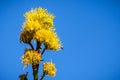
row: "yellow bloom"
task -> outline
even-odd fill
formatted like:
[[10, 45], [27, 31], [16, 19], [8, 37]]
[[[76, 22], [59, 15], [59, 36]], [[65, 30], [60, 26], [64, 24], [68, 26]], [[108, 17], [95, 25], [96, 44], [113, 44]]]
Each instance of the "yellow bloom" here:
[[42, 57], [40, 53], [37, 52], [39, 51], [31, 50], [26, 50], [23, 56], [22, 55], [22, 60], [24, 64], [25, 65], [32, 64], [30, 65], [35, 65], [40, 63], [42, 59]]
[[25, 43], [29, 43], [33, 38], [33, 33], [32, 32], [24, 31], [22, 33], [21, 31], [20, 37], [20, 41], [21, 41]]
[[36, 9], [31, 9], [31, 11], [25, 13], [24, 18], [25, 16], [26, 21], [23, 26], [23, 29], [29, 31], [36, 30], [34, 31], [44, 28], [45, 29], [49, 29], [54, 26], [53, 22], [54, 16], [52, 14], [48, 13], [49, 12], [45, 9], [41, 8], [34, 8]]
[[34, 8], [36, 9], [32, 9], [28, 12], [26, 12], [24, 16], [26, 20], [23, 25], [23, 32], [21, 32], [20, 37], [20, 41], [24, 41], [22, 42], [27, 43], [32, 42], [30, 41], [34, 39], [40, 41], [40, 43], [43, 43], [47, 49], [53, 50], [57, 50], [61, 48], [62, 46], [58, 37], [56, 33], [55, 32], [55, 28], [53, 27], [54, 25], [53, 21], [54, 17], [52, 14], [48, 13], [49, 12], [45, 9], [41, 8]]
[[24, 30], [27, 31], [32, 32], [37, 30], [40, 29], [40, 25], [38, 21], [32, 21], [28, 20], [30, 21], [26, 21], [23, 25]]
[[44, 45], [48, 48], [46, 49], [57, 50], [61, 48], [61, 46], [60, 41], [56, 33], [52, 30], [41, 29], [41, 30], [36, 31], [35, 35], [34, 33], [34, 38], [38, 40], [43, 43], [44, 43]]
[[56, 74], [56, 69], [55, 65], [51, 62], [47, 62], [43, 64], [43, 69], [46, 73], [48, 75], [54, 77]]

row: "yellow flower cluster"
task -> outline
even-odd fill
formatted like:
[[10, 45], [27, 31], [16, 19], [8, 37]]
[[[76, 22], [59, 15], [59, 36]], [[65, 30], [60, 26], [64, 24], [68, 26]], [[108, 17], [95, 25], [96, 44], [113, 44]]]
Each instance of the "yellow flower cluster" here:
[[43, 29], [39, 30], [35, 33], [34, 38], [40, 41], [41, 42], [43, 42], [47, 48], [48, 49], [56, 50], [61, 48], [61, 45], [59, 39], [57, 35], [53, 30], [48, 30]]
[[30, 65], [35, 65], [40, 63], [42, 59], [41, 53], [40, 55], [38, 52], [39, 51], [31, 50], [26, 50], [23, 56], [22, 55], [22, 60], [25, 65], [32, 64]]
[[24, 16], [26, 20], [23, 25], [23, 30], [20, 35], [20, 40], [25, 43], [29, 43], [30, 41], [34, 39], [38, 41], [40, 41], [40, 43], [43, 43], [47, 49], [53, 50], [57, 50], [61, 48], [62, 46], [58, 37], [56, 33], [55, 32], [55, 28], [52, 26], [54, 26], [53, 22], [54, 16], [52, 14], [48, 13], [49, 12], [45, 9], [41, 8], [35, 8], [28, 12], [26, 12]]
[[25, 16], [26, 21], [23, 26], [23, 29], [28, 31], [32, 31], [35, 30], [35, 31], [39, 29], [44, 29], [42, 28], [46, 29], [49, 29], [54, 26], [53, 22], [54, 16], [52, 14], [48, 13], [49, 12], [45, 9], [41, 8], [35, 8], [37, 9], [33, 9], [30, 11], [25, 13], [24, 18]]
[[44, 62], [43, 69], [47, 75], [54, 77], [56, 74], [56, 69], [55, 65], [51, 62], [46, 62], [45, 64]]

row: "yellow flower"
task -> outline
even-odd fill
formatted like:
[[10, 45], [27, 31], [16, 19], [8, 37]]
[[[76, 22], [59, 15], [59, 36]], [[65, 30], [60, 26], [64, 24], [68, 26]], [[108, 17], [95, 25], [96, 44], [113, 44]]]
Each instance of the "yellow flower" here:
[[36, 9], [31, 9], [30, 11], [25, 13], [24, 18], [25, 16], [26, 21], [23, 26], [24, 31], [25, 30], [30, 31], [36, 30], [35, 31], [37, 30], [45, 28], [43, 29], [49, 29], [54, 26], [53, 22], [54, 16], [52, 14], [48, 13], [49, 12], [45, 9], [41, 8], [34, 8]]
[[52, 30], [41, 29], [41, 30], [36, 31], [35, 35], [34, 33], [34, 38], [38, 40], [43, 43], [45, 44], [43, 45], [45, 45], [47, 49], [56, 50], [60, 49], [61, 47], [60, 41], [56, 33]]
[[30, 21], [26, 21], [23, 25], [24, 30], [27, 31], [32, 32], [37, 30], [40, 29], [40, 25], [38, 21], [32, 21], [28, 20]]
[[33, 40], [34, 39], [40, 41], [40, 43], [43, 43], [47, 49], [53, 50], [57, 50], [61, 48], [62, 46], [60, 42], [60, 40], [55, 32], [55, 28], [53, 27], [54, 25], [53, 21], [54, 17], [53, 15], [49, 13], [46, 9], [40, 8], [34, 8], [36, 9], [32, 9], [28, 12], [26, 12], [24, 16], [26, 21], [24, 22], [23, 26], [23, 30], [20, 35], [20, 41], [24, 42], [25, 43], [30, 43], [32, 39]]
[[42, 59], [42, 57], [40, 53], [37, 52], [39, 51], [31, 50], [26, 50], [23, 56], [22, 55], [22, 60], [24, 64], [25, 65], [32, 64], [30, 65], [35, 65], [40, 63]]
[[29, 43], [33, 38], [33, 33], [31, 32], [26, 31], [22, 31], [20, 35], [20, 41], [24, 42], [25, 43]]
[[47, 62], [43, 64], [43, 69], [47, 75], [54, 77], [56, 74], [56, 69], [55, 65], [51, 62]]

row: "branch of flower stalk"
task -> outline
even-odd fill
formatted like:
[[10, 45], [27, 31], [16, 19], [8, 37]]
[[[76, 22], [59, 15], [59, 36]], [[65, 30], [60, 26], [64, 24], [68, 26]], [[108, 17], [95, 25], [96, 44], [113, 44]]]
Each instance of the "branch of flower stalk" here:
[[30, 45], [33, 50], [34, 50], [34, 48], [31, 42], [27, 43]]
[[44, 76], [45, 78], [46, 72], [44, 70], [43, 73], [41, 76], [40, 80], [43, 80]]
[[41, 54], [42, 56], [47, 48], [45, 47], [42, 52]]
[[41, 48], [41, 43], [37, 40], [36, 50], [38, 50], [38, 52]]

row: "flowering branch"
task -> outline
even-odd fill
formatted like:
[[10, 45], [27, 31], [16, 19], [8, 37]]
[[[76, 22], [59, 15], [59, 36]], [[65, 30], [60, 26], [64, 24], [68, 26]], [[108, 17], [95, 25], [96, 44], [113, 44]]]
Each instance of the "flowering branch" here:
[[[53, 19], [54, 19], [54, 15], [50, 14], [47, 10], [48, 9], [39, 8], [35, 8], [28, 12], [26, 12], [24, 16], [26, 21], [24, 22], [22, 31], [20, 35], [20, 41], [21, 41], [26, 44], [29, 44], [31, 48], [32, 49], [27, 49], [22, 57], [22, 62], [23, 62], [25, 66], [29, 64], [31, 65], [33, 70], [33, 74], [34, 80], [38, 80], [38, 74], [39, 66], [42, 60], [42, 56], [48, 48], [50, 50], [55, 50], [55, 51], [61, 48], [62, 45], [61, 44], [59, 38], [56, 33], [55, 30]], [[56, 74], [56, 69], [55, 65], [51, 62], [47, 62], [43, 64], [43, 73], [40, 79], [41, 80], [46, 76], [44, 75], [48, 75], [54, 77]], [[36, 40], [36, 47], [33, 46], [31, 42], [32, 40]], [[46, 48], [41, 49], [41, 47], [42, 43], [45, 47]], [[22, 79], [25, 80], [27, 79]]]

